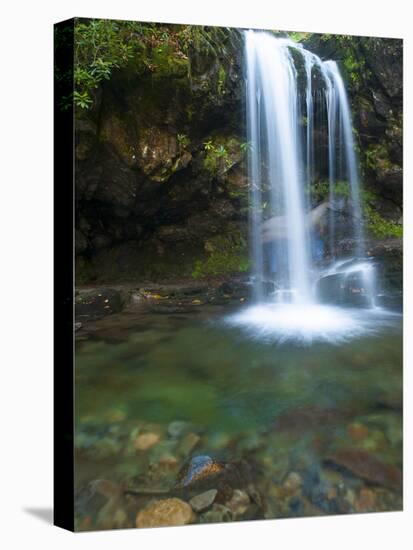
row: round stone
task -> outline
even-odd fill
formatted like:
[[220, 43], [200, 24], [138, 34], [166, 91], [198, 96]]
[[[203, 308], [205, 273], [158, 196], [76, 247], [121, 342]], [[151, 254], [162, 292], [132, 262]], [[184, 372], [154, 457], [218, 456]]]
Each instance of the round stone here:
[[153, 502], [138, 512], [136, 519], [136, 526], [139, 528], [144, 528], [168, 526], [176, 526], [189, 524], [193, 522], [195, 518], [192, 508], [189, 504], [177, 498], [170, 498]]

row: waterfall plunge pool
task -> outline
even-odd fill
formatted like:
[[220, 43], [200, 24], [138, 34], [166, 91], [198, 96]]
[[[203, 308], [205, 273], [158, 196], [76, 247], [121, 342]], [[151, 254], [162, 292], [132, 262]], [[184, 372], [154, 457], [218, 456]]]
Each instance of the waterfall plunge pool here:
[[[345, 315], [353, 339], [314, 341], [309, 347], [289, 338], [281, 344], [271, 338], [256, 338], [257, 326], [231, 322], [244, 315], [246, 321], [256, 308], [246, 305], [244, 309], [205, 305], [193, 307], [194, 313], [154, 313], [140, 310], [109, 316], [78, 330], [75, 386], [77, 398], [76, 417], [76, 498], [80, 498], [90, 482], [102, 478], [125, 486], [155, 488], [173, 485], [177, 473], [190, 456], [208, 456], [225, 461], [244, 461], [254, 466], [254, 485], [265, 503], [264, 513], [260, 508], [258, 516], [269, 518], [401, 509], [401, 491], [392, 481], [402, 464], [402, 348], [401, 317], [380, 312], [330, 308], [335, 314]], [[98, 517], [94, 500], [89, 500], [79, 510], [79, 520], [85, 516]], [[290, 479], [301, 479], [302, 486], [293, 493], [287, 491]], [[146, 450], [136, 450], [144, 435], [155, 443]], [[332, 458], [340, 462], [343, 455], [348, 469], [342, 471], [328, 461]], [[309, 312], [305, 317], [306, 333], [315, 317]], [[358, 469], [357, 457], [363, 457], [363, 472]]]

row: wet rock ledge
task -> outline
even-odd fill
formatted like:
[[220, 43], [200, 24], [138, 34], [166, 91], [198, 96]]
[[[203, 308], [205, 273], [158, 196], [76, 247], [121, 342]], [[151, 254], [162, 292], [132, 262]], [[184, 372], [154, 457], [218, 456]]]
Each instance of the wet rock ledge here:
[[163, 284], [129, 284], [98, 287], [79, 287], [76, 292], [75, 299], [75, 329], [79, 330], [85, 323], [98, 320], [110, 315], [126, 311], [135, 311], [140, 310], [153, 313], [166, 314], [195, 312], [198, 307], [204, 305], [220, 305], [241, 304], [248, 301], [250, 297], [250, 286], [245, 276], [228, 280], [188, 281], [179, 283]]

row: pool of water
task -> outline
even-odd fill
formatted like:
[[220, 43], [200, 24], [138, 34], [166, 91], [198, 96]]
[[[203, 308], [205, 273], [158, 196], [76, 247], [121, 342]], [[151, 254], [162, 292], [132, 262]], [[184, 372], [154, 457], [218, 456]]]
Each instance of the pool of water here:
[[[171, 486], [183, 465], [195, 455], [208, 456], [220, 461], [243, 461], [251, 465], [255, 490], [261, 495], [256, 517], [277, 517], [401, 509], [401, 483], [397, 476], [402, 466], [402, 323], [399, 315], [386, 316], [386, 322], [369, 320], [372, 330], [353, 333], [346, 342], [314, 341], [306, 344], [258, 336], [245, 329], [244, 324], [228, 322], [240, 313], [215, 307], [199, 307], [194, 314], [157, 314], [142, 310], [110, 316], [79, 332], [76, 347], [76, 484], [79, 495], [92, 480], [104, 478], [123, 487], [140, 486], [150, 487]], [[96, 499], [79, 499], [78, 528], [83, 529], [101, 527]], [[292, 491], [288, 479], [297, 474], [298, 486]], [[130, 512], [126, 512], [123, 526], [133, 526]], [[133, 503], [133, 514], [143, 504]], [[104, 526], [117, 527], [109, 518]], [[325, 496], [313, 496], [317, 490]]]

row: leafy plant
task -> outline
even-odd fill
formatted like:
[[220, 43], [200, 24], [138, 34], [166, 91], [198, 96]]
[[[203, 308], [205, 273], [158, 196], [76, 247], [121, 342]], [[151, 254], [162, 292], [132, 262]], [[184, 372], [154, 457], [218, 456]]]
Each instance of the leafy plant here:
[[177, 134], [177, 136], [178, 146], [181, 153], [189, 146], [190, 142], [190, 141], [189, 137], [185, 134]]
[[289, 32], [288, 35], [290, 39], [298, 43], [306, 39], [311, 33], [305, 32]]
[[75, 39], [75, 56], [74, 79], [75, 91], [73, 95], [74, 105], [84, 109], [89, 108], [93, 103], [93, 92], [102, 81], [109, 79], [114, 69], [118, 69], [126, 65], [133, 56], [136, 50], [131, 39], [140, 28], [139, 23], [129, 22], [121, 22], [106, 20], [76, 20], [74, 33]]
[[220, 95], [225, 93], [225, 70], [223, 65], [230, 59], [230, 51], [235, 51], [236, 44], [240, 39], [239, 32], [232, 29], [214, 27], [182, 25], [169, 25], [97, 19], [77, 19], [75, 25], [75, 55], [74, 78], [75, 90], [79, 93], [73, 96], [74, 104], [83, 109], [89, 108], [93, 103], [96, 90], [102, 82], [110, 79], [114, 71], [123, 68], [132, 63], [137, 72], [143, 72], [165, 74], [179, 70], [191, 77], [191, 62], [195, 62], [198, 56], [211, 56], [216, 59], [218, 68], [217, 75], [217, 87]]
[[231, 162], [229, 157], [229, 153], [226, 147], [222, 144], [216, 144], [211, 140], [207, 140], [204, 144], [204, 150], [206, 151], [206, 155], [204, 159], [204, 166], [207, 170], [213, 174], [216, 174], [221, 171], [230, 166]]
[[89, 95], [87, 91], [83, 92], [74, 91], [73, 94], [74, 104], [83, 109], [87, 109], [92, 105], [93, 101], [91, 97]]
[[248, 141], [249, 142], [244, 142], [240, 144], [240, 148], [241, 152], [245, 153], [251, 151], [253, 148], [252, 143]]
[[218, 158], [225, 158], [228, 156], [228, 152], [224, 146], [222, 145], [218, 145], [215, 149], [215, 154], [216, 154]]

